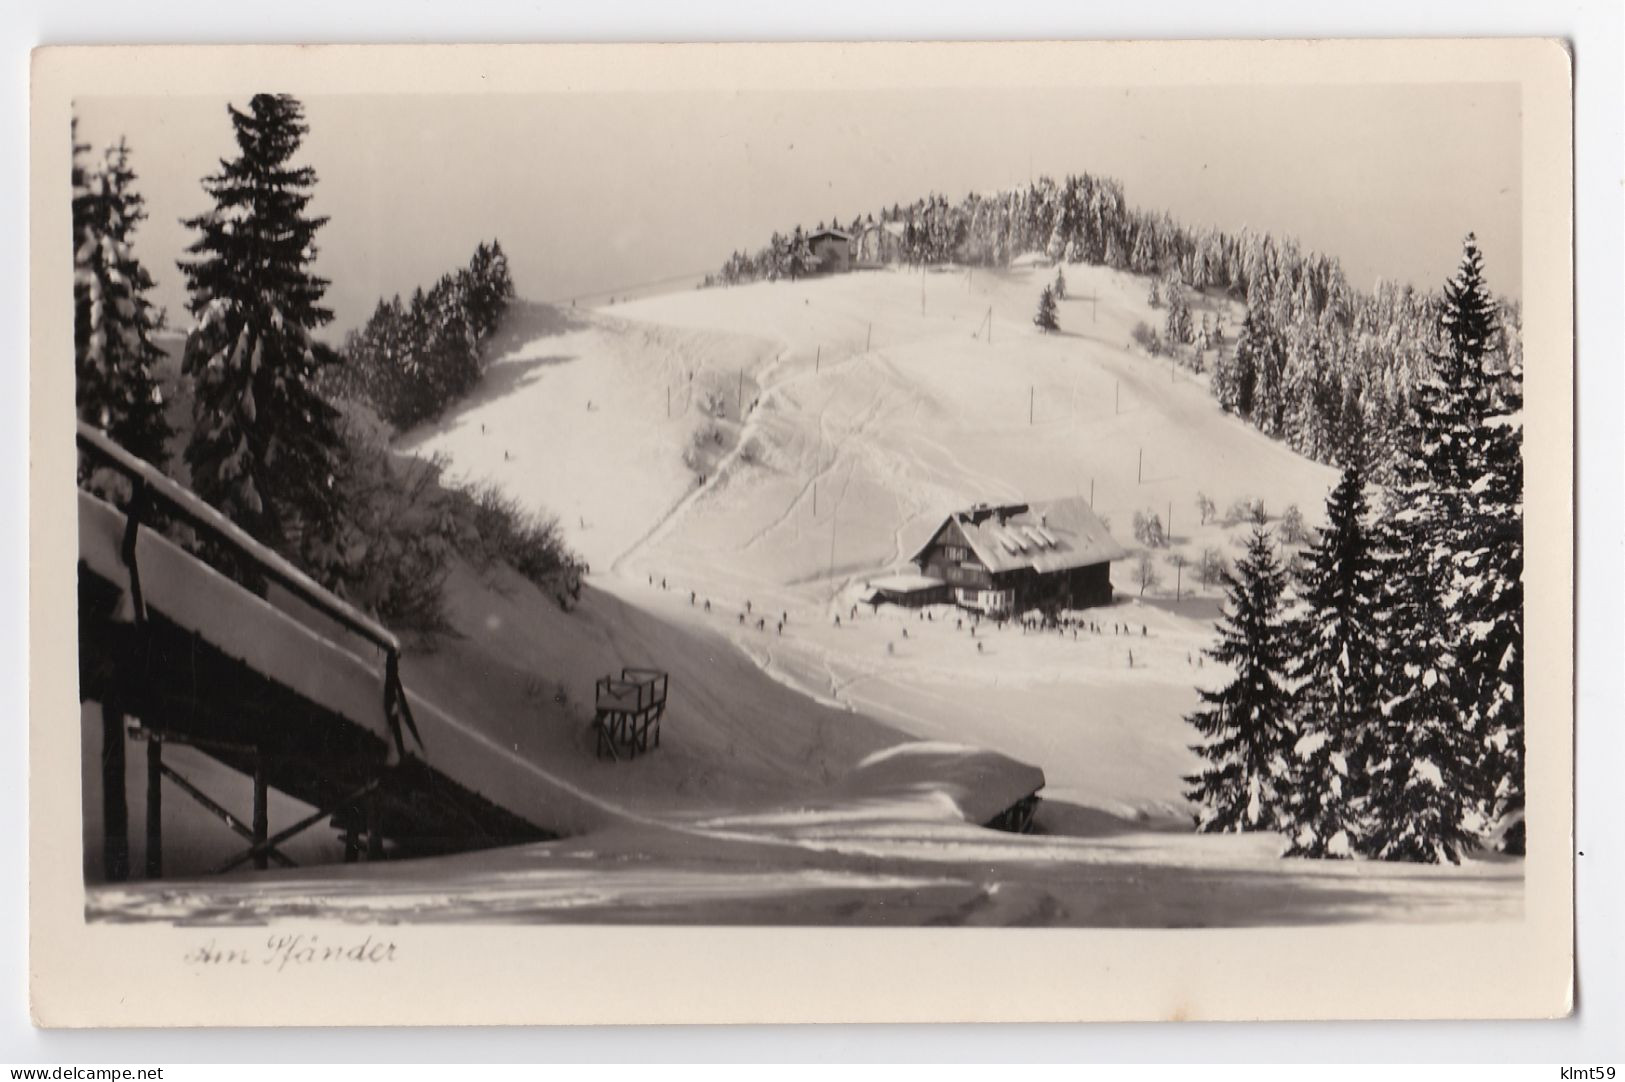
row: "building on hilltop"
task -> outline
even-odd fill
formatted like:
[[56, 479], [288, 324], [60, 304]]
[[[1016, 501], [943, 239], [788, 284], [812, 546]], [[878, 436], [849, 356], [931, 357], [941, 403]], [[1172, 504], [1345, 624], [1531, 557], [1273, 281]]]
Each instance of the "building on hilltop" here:
[[807, 242], [817, 262], [817, 268], [820, 273], [844, 272], [851, 269], [852, 257], [852, 239], [850, 234], [842, 230], [831, 228], [822, 228], [809, 234]]
[[1111, 603], [1110, 563], [1127, 555], [1083, 498], [1064, 499], [993, 506], [983, 503], [949, 515], [912, 559], [922, 579], [939, 584], [959, 606], [992, 615], [1035, 610], [1075, 609]]

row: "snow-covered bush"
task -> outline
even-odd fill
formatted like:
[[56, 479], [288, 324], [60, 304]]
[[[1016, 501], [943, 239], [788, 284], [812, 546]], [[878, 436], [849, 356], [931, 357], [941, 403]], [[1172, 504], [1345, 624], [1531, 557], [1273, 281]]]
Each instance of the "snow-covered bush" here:
[[1225, 512], [1224, 523], [1227, 527], [1247, 522], [1263, 523], [1267, 518], [1264, 502], [1261, 497], [1251, 497], [1243, 496], [1234, 500]]
[[1142, 321], [1137, 323], [1132, 332], [1134, 342], [1153, 356], [1157, 356], [1161, 354], [1163, 348], [1161, 339], [1158, 332]]
[[1148, 513], [1136, 511], [1133, 520], [1133, 529], [1135, 539], [1149, 548], [1157, 548], [1166, 547], [1168, 540], [1160, 516], [1153, 512]]
[[1295, 545], [1307, 543], [1311, 538], [1302, 514], [1296, 504], [1290, 504], [1283, 510], [1279, 525], [1279, 533], [1283, 543]]

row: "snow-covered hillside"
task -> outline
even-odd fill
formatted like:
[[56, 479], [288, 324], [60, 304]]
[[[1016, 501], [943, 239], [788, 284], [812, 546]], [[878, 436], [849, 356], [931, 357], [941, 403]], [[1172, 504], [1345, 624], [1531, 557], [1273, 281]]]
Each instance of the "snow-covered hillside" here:
[[[1049, 269], [877, 272], [669, 294], [594, 312], [527, 308], [513, 324], [480, 397], [405, 445], [449, 457], [455, 471], [493, 479], [532, 507], [557, 512], [571, 542], [591, 561], [596, 585], [681, 620], [692, 590], [702, 612], [772, 674], [814, 696], [872, 713], [921, 737], [969, 741], [1044, 767], [1050, 795], [1126, 814], [1184, 819], [1180, 776], [1194, 768], [1182, 715], [1195, 704], [1196, 656], [1209, 635], [1217, 591], [1200, 591], [1193, 565], [1179, 571], [1167, 559], [1177, 551], [1192, 565], [1207, 546], [1233, 553], [1231, 528], [1198, 522], [1198, 492], [1223, 510], [1238, 499], [1259, 498], [1276, 511], [1295, 502], [1313, 523], [1335, 475], [1219, 411], [1201, 378], [1130, 346], [1134, 324], [1158, 322], [1142, 278], [1101, 268], [1069, 267], [1069, 298], [1060, 304], [1061, 333], [1041, 334], [1030, 319]], [[1162, 583], [1140, 594], [1132, 559], [1113, 568], [1117, 592], [1134, 599], [1100, 617], [1133, 632], [1062, 640], [1007, 630], [985, 637], [980, 655], [946, 610], [927, 622], [895, 612], [849, 618], [862, 582], [903, 563], [949, 511], [974, 501], [1089, 495], [1129, 548], [1134, 512], [1156, 513], [1172, 528], [1173, 546], [1156, 557]], [[1201, 302], [1234, 336], [1237, 313], [1216, 302]]]

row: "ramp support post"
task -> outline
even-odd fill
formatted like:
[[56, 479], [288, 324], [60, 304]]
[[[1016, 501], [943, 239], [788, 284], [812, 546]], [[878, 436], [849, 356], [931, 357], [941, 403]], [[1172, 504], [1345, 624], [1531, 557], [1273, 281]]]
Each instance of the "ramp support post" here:
[[379, 796], [376, 787], [365, 797], [367, 822], [367, 858], [369, 862], [383, 859], [384, 853], [383, 840], [381, 832], [382, 812]]
[[124, 715], [103, 703], [102, 708], [102, 763], [103, 851], [104, 876], [107, 882], [121, 882], [128, 879], [129, 866], [128, 810], [126, 802], [126, 759]]
[[146, 751], [146, 849], [145, 862], [147, 879], [158, 879], [162, 877], [162, 740], [148, 739]]
[[256, 753], [254, 764], [252, 844], [255, 848], [254, 863], [256, 870], [265, 870], [270, 866], [266, 844], [268, 837], [268, 781], [264, 754]]

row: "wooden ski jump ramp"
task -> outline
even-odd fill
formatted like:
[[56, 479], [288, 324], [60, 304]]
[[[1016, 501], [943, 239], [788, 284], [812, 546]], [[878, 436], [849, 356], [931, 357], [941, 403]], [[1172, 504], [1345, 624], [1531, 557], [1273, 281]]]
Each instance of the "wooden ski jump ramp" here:
[[[81, 700], [100, 703], [103, 716], [104, 870], [109, 881], [129, 875], [124, 761], [127, 734], [147, 747], [147, 875], [162, 875], [160, 815], [164, 779], [226, 821], [248, 844], [243, 854], [226, 865], [289, 863], [275, 847], [294, 833], [328, 819], [346, 836], [347, 856], [422, 855], [538, 840], [587, 829], [619, 815], [612, 806], [504, 748], [401, 686], [398, 642], [391, 632], [326, 591], [180, 486], [82, 424], [78, 443], [91, 465], [121, 474], [135, 489], [128, 514], [83, 489], [78, 493]], [[165, 743], [186, 744], [255, 779], [255, 807], [250, 816], [233, 816], [162, 761]], [[250, 591], [158, 533], [141, 520], [157, 516], [185, 524], [277, 592], [278, 605]], [[297, 824], [268, 824], [266, 789], [275, 788], [314, 807], [318, 813]]]
[[[103, 873], [109, 883], [131, 877], [125, 756], [143, 746], [146, 754], [146, 879], [162, 878], [162, 800], [176, 791], [199, 802], [241, 837], [245, 848], [215, 870], [293, 864], [278, 847], [303, 831], [327, 823], [344, 838], [346, 860], [435, 855], [578, 835], [620, 825], [667, 834], [710, 834], [683, 823], [630, 812], [527, 758], [403, 687], [400, 643], [390, 631], [324, 589], [176, 483], [83, 424], [77, 440], [85, 463], [105, 476], [118, 475], [132, 492], [123, 510], [83, 488], [78, 495], [81, 701], [98, 703], [102, 717]], [[860, 770], [823, 799], [845, 806], [929, 786], [952, 796], [967, 822], [1024, 830], [1043, 774], [992, 753], [958, 749], [923, 762], [914, 754]], [[235, 815], [186, 779], [163, 754], [168, 744], [186, 745], [253, 780], [254, 806], [249, 815]], [[258, 587], [251, 590], [153, 528], [157, 523], [189, 527], [209, 557]], [[275, 789], [315, 809], [294, 823], [270, 823], [268, 790]], [[642, 681], [659, 688], [663, 707], [665, 675]], [[894, 750], [928, 748], [904, 742]]]

